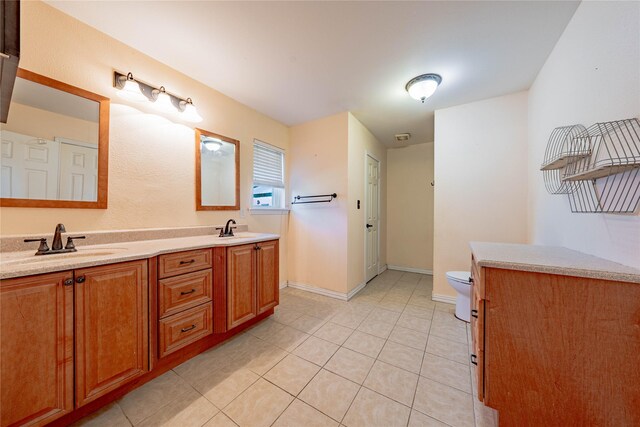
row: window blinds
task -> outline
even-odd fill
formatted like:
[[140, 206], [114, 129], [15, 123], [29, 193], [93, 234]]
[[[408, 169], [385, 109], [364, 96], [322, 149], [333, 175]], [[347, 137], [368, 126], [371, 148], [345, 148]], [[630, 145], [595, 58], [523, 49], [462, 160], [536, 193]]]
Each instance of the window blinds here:
[[284, 179], [283, 172], [284, 154], [282, 150], [256, 140], [254, 142], [254, 158], [253, 181], [254, 185], [260, 185], [284, 188]]

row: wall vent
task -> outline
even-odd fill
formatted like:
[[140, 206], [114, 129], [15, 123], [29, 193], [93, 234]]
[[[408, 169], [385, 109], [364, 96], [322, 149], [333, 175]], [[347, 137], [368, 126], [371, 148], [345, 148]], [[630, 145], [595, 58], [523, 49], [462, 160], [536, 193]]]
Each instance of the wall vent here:
[[404, 142], [408, 141], [411, 137], [411, 134], [409, 133], [402, 133], [400, 134], [396, 134], [395, 136], [396, 142]]

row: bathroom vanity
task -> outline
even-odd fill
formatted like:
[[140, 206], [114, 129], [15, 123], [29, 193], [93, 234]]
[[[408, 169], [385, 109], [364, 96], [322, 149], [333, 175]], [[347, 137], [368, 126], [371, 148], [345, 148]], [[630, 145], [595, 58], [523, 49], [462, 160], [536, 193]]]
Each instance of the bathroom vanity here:
[[3, 252], [0, 274], [1, 334], [1, 425], [67, 425], [207, 349], [225, 340], [273, 313], [279, 299], [279, 244], [277, 235], [240, 232], [233, 238], [222, 238], [209, 235], [127, 242], [81, 247], [76, 253], [35, 257], [22, 252]]
[[539, 246], [472, 242], [472, 349], [471, 361], [474, 368], [474, 394], [486, 405], [499, 411], [499, 425], [504, 426], [543, 425], [640, 425], [640, 293], [640, 271], [609, 261], [564, 248]]

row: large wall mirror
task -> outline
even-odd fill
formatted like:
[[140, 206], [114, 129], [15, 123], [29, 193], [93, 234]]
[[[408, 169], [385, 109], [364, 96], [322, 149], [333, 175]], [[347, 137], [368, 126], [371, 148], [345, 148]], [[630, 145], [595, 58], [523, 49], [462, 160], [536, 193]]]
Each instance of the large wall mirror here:
[[1, 192], [0, 205], [15, 207], [91, 208], [107, 209], [109, 106], [110, 99], [23, 69], [18, 69], [17, 77], [12, 95], [7, 122], [0, 125], [1, 143]]
[[239, 210], [240, 206], [239, 201], [239, 178], [240, 174], [239, 167], [239, 141], [197, 128], [195, 134], [196, 150], [196, 210]]

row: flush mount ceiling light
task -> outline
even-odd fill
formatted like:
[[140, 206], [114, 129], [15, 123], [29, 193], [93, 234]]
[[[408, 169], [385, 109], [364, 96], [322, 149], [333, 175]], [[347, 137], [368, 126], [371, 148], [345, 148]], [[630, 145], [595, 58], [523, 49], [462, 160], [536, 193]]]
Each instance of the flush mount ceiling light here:
[[207, 150], [216, 152], [217, 151], [222, 147], [222, 141], [219, 140], [214, 138], [208, 137], [204, 139], [203, 138], [202, 143]]
[[131, 101], [147, 101], [152, 102], [157, 109], [163, 112], [178, 112], [181, 118], [186, 121], [193, 122], [201, 122], [203, 119], [198, 113], [191, 98], [184, 98], [168, 93], [164, 86], [157, 87], [138, 80], [133, 77], [132, 73], [124, 74], [114, 70], [114, 86], [118, 91], [118, 96]]
[[426, 99], [433, 95], [442, 80], [441, 76], [437, 74], [433, 74], [429, 73], [418, 76], [412, 79], [406, 84], [405, 88], [411, 97], [424, 103], [425, 99]]

